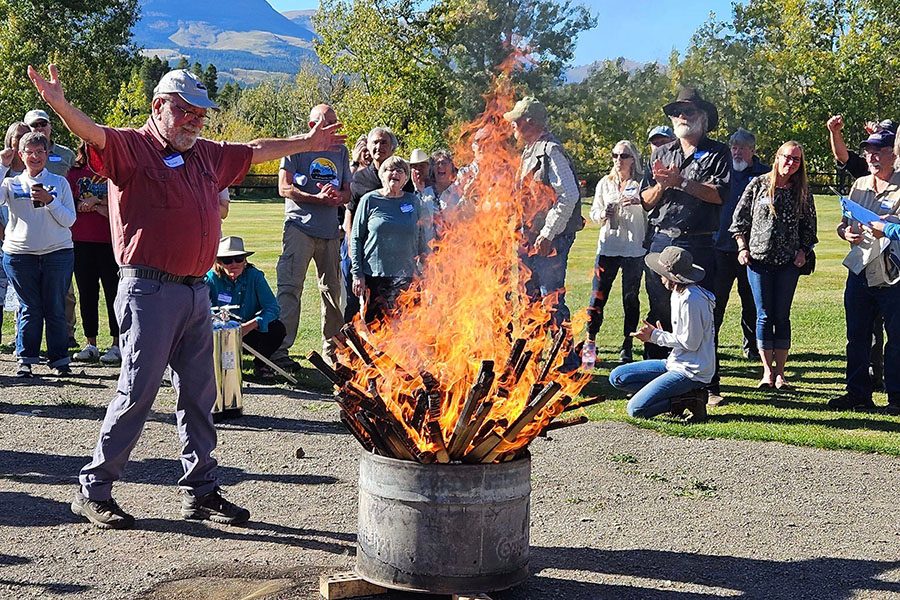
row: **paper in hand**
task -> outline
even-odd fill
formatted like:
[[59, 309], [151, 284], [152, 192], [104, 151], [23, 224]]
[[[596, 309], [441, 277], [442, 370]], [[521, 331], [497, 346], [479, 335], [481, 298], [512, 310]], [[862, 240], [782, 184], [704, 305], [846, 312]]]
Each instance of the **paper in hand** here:
[[845, 197], [840, 198], [843, 216], [861, 223], [867, 225], [871, 222], [880, 220], [880, 217], [874, 212]]

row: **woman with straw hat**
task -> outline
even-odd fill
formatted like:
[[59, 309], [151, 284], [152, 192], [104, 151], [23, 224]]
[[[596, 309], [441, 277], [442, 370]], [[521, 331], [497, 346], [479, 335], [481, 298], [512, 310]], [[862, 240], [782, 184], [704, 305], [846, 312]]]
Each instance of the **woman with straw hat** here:
[[658, 322], [655, 326], [645, 321], [641, 329], [631, 335], [646, 343], [650, 342], [672, 349], [666, 360], [646, 360], [619, 366], [611, 372], [609, 379], [614, 387], [634, 394], [626, 406], [629, 416], [649, 418], [666, 412], [681, 414], [686, 408], [691, 414], [689, 421], [705, 421], [707, 396], [705, 387], [710, 381], [715, 370], [714, 297], [712, 293], [696, 284], [704, 279], [704, 269], [693, 263], [692, 254], [683, 248], [669, 246], [659, 253], [647, 254], [645, 264], [660, 276], [662, 283], [671, 295], [672, 332], [665, 331]]
[[[245, 259], [254, 253], [245, 250], [242, 238], [235, 236], [228, 236], [221, 239], [218, 250], [216, 263], [206, 276], [212, 306], [238, 306], [234, 313], [240, 318], [243, 340], [252, 348], [268, 358], [280, 347], [285, 335], [285, 327], [279, 319], [280, 313], [279, 306], [263, 272]], [[254, 375], [261, 378], [270, 378], [275, 374], [260, 360], [254, 357]]]

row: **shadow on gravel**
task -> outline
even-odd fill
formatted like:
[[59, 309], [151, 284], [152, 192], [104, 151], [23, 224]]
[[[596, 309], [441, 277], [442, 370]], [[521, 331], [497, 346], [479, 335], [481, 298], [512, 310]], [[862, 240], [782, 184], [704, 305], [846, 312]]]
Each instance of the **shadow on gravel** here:
[[[900, 561], [872, 561], [834, 558], [822, 558], [786, 562], [657, 550], [602, 550], [587, 548], [531, 547], [532, 578], [520, 588], [497, 597], [522, 599], [522, 592], [527, 592], [527, 598], [564, 598], [568, 600], [688, 600], [739, 595], [744, 600], [765, 600], [788, 597], [793, 599], [846, 600], [856, 596], [858, 592], [900, 593], [900, 582], [879, 579], [886, 573], [900, 568]], [[540, 576], [543, 569], [557, 569], [640, 578], [645, 581], [641, 587], [595, 583]], [[662, 589], [675, 581], [710, 588], [701, 592], [687, 592]]]
[[[71, 512], [69, 503], [54, 500], [21, 492], [0, 492], [0, 506], [4, 507], [0, 514], [0, 526], [23, 527], [36, 527], [57, 526], [63, 523], [75, 523], [80, 520]], [[11, 564], [0, 561], [0, 565]]]
[[49, 583], [28, 583], [0, 578], [0, 587], [9, 589], [22, 588], [36, 588], [44, 591], [45, 594], [63, 595], [64, 594], [74, 594], [88, 591], [91, 587], [77, 584]]
[[[78, 473], [82, 467], [90, 461], [90, 456], [69, 456], [5, 450], [0, 450], [0, 478], [26, 483], [48, 485], [76, 485]], [[152, 458], [139, 461], [129, 461], [122, 481], [155, 485], [173, 486], [184, 473], [179, 460], [158, 458]], [[331, 476], [296, 473], [251, 473], [239, 468], [220, 465], [217, 470], [218, 479], [224, 486], [246, 481], [266, 481], [284, 484], [307, 485], [334, 484], [340, 480]], [[0, 512], [0, 525], [4, 522], [5, 516]]]
[[356, 535], [310, 529], [296, 528], [261, 522], [251, 521], [246, 527], [219, 527], [203, 523], [180, 520], [150, 519], [139, 519], [136, 524], [136, 528], [142, 530], [191, 536], [195, 537], [280, 544], [288, 546], [339, 554], [354, 555]]

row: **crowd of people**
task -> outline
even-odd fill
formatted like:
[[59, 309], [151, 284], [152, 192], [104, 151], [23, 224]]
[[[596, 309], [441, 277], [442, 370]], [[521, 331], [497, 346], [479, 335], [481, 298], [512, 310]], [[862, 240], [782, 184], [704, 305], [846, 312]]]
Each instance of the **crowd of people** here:
[[[213, 142], [200, 138], [207, 111], [217, 109], [200, 80], [186, 69], [166, 73], [154, 90], [150, 118], [140, 129], [113, 129], [99, 125], [67, 101], [54, 66], [48, 80], [29, 67], [29, 78], [80, 143], [77, 154], [52, 142], [49, 114], [37, 109], [9, 127], [0, 156], [3, 272], [18, 297], [16, 348], [19, 377], [33, 377], [46, 325], [47, 363], [58, 376], [69, 375], [74, 333], [73, 273], [86, 345], [73, 358], [122, 364], [117, 391], [108, 408], [92, 460], [83, 468], [71, 510], [101, 527], [129, 528], [135, 520], [112, 500], [111, 490], [137, 441], [168, 365], [178, 400], [178, 430], [182, 440], [182, 517], [232, 523], [247, 521], [250, 512], [223, 498], [214, 472], [216, 436], [210, 414], [215, 399], [210, 308], [228, 306], [240, 320], [244, 340], [281, 370], [298, 369], [289, 352], [297, 337], [302, 293], [310, 260], [315, 264], [321, 307], [323, 355], [334, 361], [334, 335], [351, 319], [385, 319], [419, 271], [433, 241], [441, 238], [446, 212], [465, 204], [468, 185], [478, 175], [483, 129], [473, 136], [474, 163], [458, 168], [450, 152], [413, 149], [408, 161], [395, 154], [399, 143], [390, 128], [375, 127], [348, 151], [334, 108], [320, 104], [309, 112], [309, 133], [286, 139], [260, 139], [244, 144]], [[631, 394], [626, 411], [634, 417], [689, 413], [688, 421], [704, 421], [708, 408], [722, 403], [717, 345], [728, 299], [737, 280], [744, 356], [761, 362], [760, 388], [789, 389], [786, 367], [791, 341], [790, 309], [799, 277], [814, 270], [817, 221], [802, 145], [786, 140], [767, 166], [756, 154], [755, 135], [739, 128], [725, 145], [708, 137], [718, 126], [718, 110], [690, 87], [661, 109], [672, 123], [648, 131], [649, 159], [643, 160], [639, 142], [622, 139], [611, 148], [612, 168], [598, 183], [588, 217], [600, 226], [585, 342], [565, 346], [559, 371], [594, 370], [597, 340], [613, 284], [620, 271], [624, 318], [618, 365], [608, 376], [612, 385]], [[893, 123], [873, 123], [858, 155], [848, 150], [841, 135], [842, 120], [836, 116], [827, 125], [838, 165], [859, 177], [848, 198], [877, 216], [865, 224], [845, 217], [837, 234], [850, 244], [845, 301], [848, 339], [847, 394], [828, 402], [835, 409], [870, 409], [881, 366], [879, 332], [887, 332], [882, 360], [895, 365], [900, 354], [900, 260], [893, 246], [900, 243], [900, 181]], [[524, 97], [503, 117], [523, 150], [511, 196], [536, 206], [523, 211], [518, 251], [527, 294], [549, 308], [551, 330], [571, 327], [565, 289], [568, 254], [584, 222], [574, 160], [549, 130], [547, 108], [535, 97]], [[243, 178], [250, 164], [281, 158], [278, 189], [285, 202], [281, 252], [276, 267], [276, 294], [238, 236], [221, 237], [221, 222], [227, 215], [227, 187]], [[97, 344], [100, 287], [105, 294], [112, 345], [102, 354]], [[900, 414], [900, 374], [889, 369], [882, 375], [891, 414]], [[642, 277], [650, 304], [642, 323], [639, 297]], [[254, 370], [262, 378], [274, 376], [266, 361], [255, 359]], [[643, 360], [635, 361], [634, 338], [643, 342]], [[535, 193], [550, 202], [533, 203]]]

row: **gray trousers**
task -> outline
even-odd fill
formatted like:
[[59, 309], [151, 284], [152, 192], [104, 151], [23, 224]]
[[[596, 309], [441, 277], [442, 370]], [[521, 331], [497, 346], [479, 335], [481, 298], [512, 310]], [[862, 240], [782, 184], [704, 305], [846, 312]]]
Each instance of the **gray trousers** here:
[[276, 266], [277, 286], [277, 299], [280, 310], [280, 319], [285, 326], [286, 334], [281, 346], [271, 357], [275, 360], [288, 356], [288, 352], [295, 342], [299, 326], [302, 293], [310, 261], [316, 263], [317, 283], [321, 299], [321, 325], [323, 340], [323, 352], [327, 355], [334, 353], [335, 345], [331, 338], [339, 333], [344, 323], [342, 310], [340, 306], [342, 288], [340, 264], [340, 239], [326, 239], [310, 236], [286, 222], [283, 231], [283, 247]]
[[172, 384], [177, 395], [176, 414], [178, 433], [182, 443], [181, 460], [185, 473], [178, 483], [181, 489], [197, 496], [211, 492], [217, 484], [214, 472], [217, 464], [211, 455], [218, 441], [210, 412], [216, 400], [209, 293], [203, 281], [190, 286], [178, 283], [163, 283], [152, 279], [128, 277], [120, 280], [114, 309], [120, 329], [121, 370], [116, 394], [108, 407], [92, 461], [81, 470], [79, 479], [86, 497], [98, 501], [110, 499], [112, 484], [121, 477], [130, 454], [138, 440], [157, 394], [167, 363], [172, 369]]

